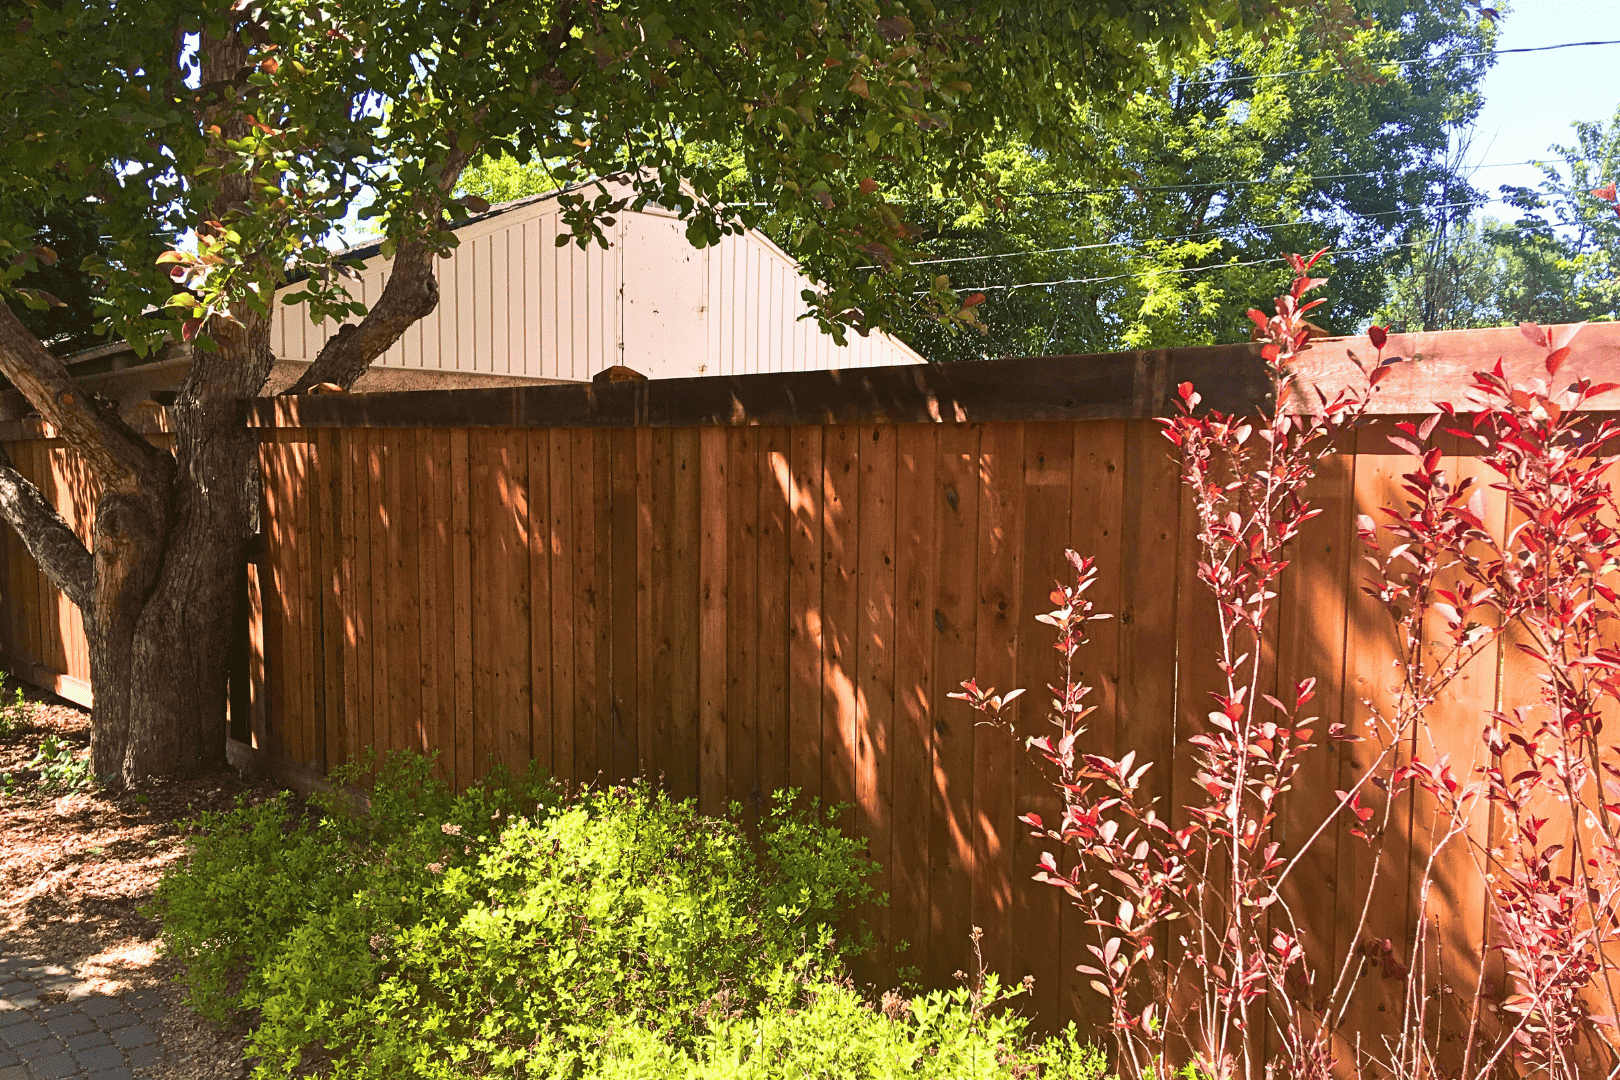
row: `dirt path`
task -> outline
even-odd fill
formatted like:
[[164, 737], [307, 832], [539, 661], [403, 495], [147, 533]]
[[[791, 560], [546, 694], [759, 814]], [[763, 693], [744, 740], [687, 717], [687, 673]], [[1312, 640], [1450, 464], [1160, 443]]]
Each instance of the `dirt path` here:
[[[57, 763], [88, 753], [88, 714], [49, 695], [32, 694], [11, 734], [0, 739], [0, 862], [0, 1080], [41, 1080], [70, 1077], [234, 1080], [245, 1076], [239, 1036], [214, 1032], [184, 1008], [181, 994], [170, 982], [173, 967], [157, 953], [157, 923], [139, 914], [165, 870], [184, 855], [180, 823], [201, 810], [227, 808], [243, 795], [260, 799], [271, 792], [228, 773], [189, 783], [157, 785], [140, 796], [114, 800], [95, 794], [50, 787], [32, 763], [48, 736], [65, 748]], [[0, 695], [0, 726], [9, 710], [15, 683]]]

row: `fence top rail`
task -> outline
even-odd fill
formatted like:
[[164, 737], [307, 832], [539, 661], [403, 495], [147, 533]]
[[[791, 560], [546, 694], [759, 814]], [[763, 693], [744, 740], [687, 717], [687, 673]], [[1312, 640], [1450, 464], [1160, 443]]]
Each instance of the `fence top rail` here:
[[[1270, 406], [1271, 389], [1255, 342], [1226, 345], [1071, 356], [1032, 357], [886, 368], [799, 372], [627, 382], [598, 386], [584, 384], [261, 399], [247, 403], [246, 423], [259, 428], [355, 426], [400, 427], [641, 427], [1132, 419], [1168, 415], [1178, 383], [1193, 382], [1207, 408], [1246, 413]], [[1436, 400], [1465, 404], [1470, 373], [1502, 359], [1511, 376], [1521, 381], [1544, 376], [1544, 352], [1514, 328], [1392, 335], [1382, 355], [1402, 360], [1373, 394], [1372, 413], [1397, 416], [1433, 411]], [[1330, 397], [1342, 388], [1365, 385], [1350, 355], [1372, 360], [1377, 352], [1365, 337], [1319, 339], [1295, 364], [1302, 385], [1314, 384]], [[1558, 381], [1620, 381], [1620, 323], [1589, 325], [1578, 335]], [[1590, 407], [1620, 410], [1620, 395], [1606, 395]]]
[[1239, 345], [1062, 357], [1015, 358], [941, 364], [620, 382], [605, 385], [567, 384], [357, 395], [319, 395], [254, 400], [247, 405], [246, 423], [254, 427], [656, 427], [1102, 419], [1162, 415], [1177, 382], [1194, 381], [1214, 408], [1240, 410], [1266, 398], [1269, 387], [1256, 345]]
[[[659, 427], [931, 422], [943, 423], [1147, 418], [1169, 414], [1178, 383], [1193, 382], [1208, 408], [1241, 413], [1270, 407], [1271, 388], [1255, 343], [1173, 349], [1007, 359], [881, 368], [796, 372], [614, 383], [605, 386], [574, 384], [247, 399], [243, 404], [245, 424], [260, 429], [330, 427]], [[1499, 357], [1516, 382], [1545, 377], [1544, 351], [1512, 327], [1391, 335], [1383, 356], [1402, 360], [1378, 386], [1370, 411], [1384, 416], [1433, 412], [1436, 400], [1466, 405], [1471, 371], [1493, 366]], [[1301, 385], [1315, 385], [1330, 397], [1344, 387], [1365, 385], [1350, 356], [1371, 360], [1377, 352], [1365, 337], [1318, 339], [1295, 362]], [[1562, 385], [1579, 378], [1620, 383], [1620, 323], [1597, 323], [1581, 330], [1556, 381]], [[0, 442], [55, 437], [50, 425], [36, 418], [0, 423]], [[170, 432], [166, 411], [153, 404], [135, 419], [138, 431]], [[1620, 411], [1620, 392], [1604, 395], [1588, 405], [1592, 410]], [[1284, 407], [1301, 407], [1300, 397]]]

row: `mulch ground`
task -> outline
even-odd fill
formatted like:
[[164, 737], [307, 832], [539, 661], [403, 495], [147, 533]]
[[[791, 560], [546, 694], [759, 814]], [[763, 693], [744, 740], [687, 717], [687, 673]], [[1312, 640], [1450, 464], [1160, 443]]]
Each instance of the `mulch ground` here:
[[[80, 756], [89, 754], [89, 719], [86, 711], [49, 695], [26, 692], [15, 731], [0, 738], [0, 938], [7, 954], [37, 957], [62, 966], [95, 985], [97, 992], [118, 996], [137, 989], [157, 989], [171, 1009], [162, 1034], [172, 1063], [149, 1075], [177, 1080], [227, 1080], [248, 1075], [243, 1065], [241, 1032], [216, 1032], [184, 1007], [182, 993], [173, 983], [175, 965], [159, 954], [159, 924], [140, 913], [165, 871], [184, 857], [184, 822], [202, 810], [230, 808], [242, 796], [257, 801], [274, 793], [270, 786], [241, 779], [234, 771], [185, 782], [154, 782], [138, 795], [110, 798], [95, 792], [64, 792], [41, 783], [39, 770], [30, 765], [46, 736], [53, 735]], [[0, 702], [11, 703], [16, 684], [8, 682]]]

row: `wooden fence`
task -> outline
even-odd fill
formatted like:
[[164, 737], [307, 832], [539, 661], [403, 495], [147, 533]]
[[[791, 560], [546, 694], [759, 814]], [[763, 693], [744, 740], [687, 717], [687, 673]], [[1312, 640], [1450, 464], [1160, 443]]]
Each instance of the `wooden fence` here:
[[[983, 927], [985, 960], [1008, 977], [1035, 976], [1032, 1008], [1045, 1022], [1101, 1019], [1100, 1000], [1077, 971], [1091, 933], [1058, 891], [1029, 881], [1041, 848], [1016, 815], [1057, 812], [1038, 765], [1007, 732], [982, 726], [950, 693], [967, 676], [997, 687], [1025, 686], [1019, 732], [1036, 732], [1058, 661], [1043, 614], [1066, 547], [1097, 556], [1103, 572], [1092, 597], [1117, 619], [1100, 623], [1080, 661], [1098, 691], [1088, 739], [1098, 752], [1135, 750], [1167, 806], [1179, 807], [1195, 788], [1188, 736], [1205, 728], [1218, 638], [1212, 603], [1193, 575], [1196, 527], [1157, 423], [1170, 387], [1190, 378], [1222, 409], [1254, 406], [1266, 385], [1251, 349], [1229, 349], [639, 384], [281, 399], [250, 406], [247, 422], [263, 429], [264, 546], [251, 575], [253, 742], [277, 761], [323, 771], [366, 746], [437, 751], [444, 776], [465, 785], [495, 761], [519, 768], [531, 759], [565, 780], [653, 775], [709, 812], [735, 802], [756, 815], [774, 789], [790, 787], [850, 806], [846, 826], [868, 839], [891, 903], [868, 913], [879, 937], [935, 986], [970, 966], [969, 931]], [[1390, 690], [1393, 631], [1361, 589], [1355, 515], [1396, 500], [1404, 462], [1376, 426], [1362, 430], [1321, 470], [1313, 496], [1325, 511], [1293, 545], [1271, 641], [1282, 683], [1315, 675], [1322, 721], [1358, 725]], [[1374, 861], [1343, 828], [1313, 845], [1287, 899], [1310, 925], [1313, 959], [1347, 950]], [[84, 679], [76, 617], [6, 540], [4, 654], [31, 669]], [[1434, 739], [1460, 769], [1477, 758], [1482, 713], [1528, 688], [1514, 649], [1485, 656], [1432, 711]], [[1409, 949], [1407, 921], [1432, 808], [1410, 794], [1395, 820], [1412, 842], [1387, 851], [1365, 936]], [[1407, 343], [1423, 359], [1387, 381], [1376, 411], [1401, 415], [1430, 399], [1436, 371], [1491, 350], [1520, 367], [1535, 361], [1513, 338], [1488, 332]], [[1438, 929], [1455, 979], [1475, 970], [1489, 929], [1476, 871], [1460, 856], [1440, 865], [1436, 889], [1447, 916]], [[1292, 854], [1365, 762], [1365, 748], [1330, 744], [1311, 756], [1275, 837]], [[55, 441], [12, 441], [16, 463], [66, 506], [81, 481]], [[1355, 1013], [1371, 1031], [1399, 1009], [1399, 983], [1363, 976]], [[1571, 370], [1620, 369], [1620, 336], [1588, 333]], [[1337, 380], [1335, 344], [1319, 346], [1316, 376]], [[1476, 475], [1480, 465], [1453, 445], [1451, 469]], [[1505, 529], [1507, 510], [1496, 495], [1491, 520]]]

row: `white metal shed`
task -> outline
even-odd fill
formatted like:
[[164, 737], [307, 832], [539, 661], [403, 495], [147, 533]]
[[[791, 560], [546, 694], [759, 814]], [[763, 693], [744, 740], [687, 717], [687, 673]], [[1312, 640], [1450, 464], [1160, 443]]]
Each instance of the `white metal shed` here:
[[[500, 205], [456, 228], [460, 246], [436, 264], [441, 300], [436, 310], [409, 330], [372, 368], [451, 372], [470, 375], [584, 382], [605, 368], [621, 363], [653, 379], [924, 363], [924, 359], [906, 344], [886, 334], [852, 335], [841, 348], [812, 321], [798, 318], [808, 309], [799, 292], [813, 284], [784, 252], [757, 230], [725, 237], [717, 246], [696, 249], [685, 239], [685, 226], [673, 213], [657, 207], [621, 213], [608, 231], [611, 247], [557, 245], [560, 207], [555, 192]], [[279, 360], [310, 363], [338, 324], [312, 325], [302, 308], [276, 305], [271, 346]], [[380, 294], [391, 265], [370, 248], [354, 252], [367, 262], [359, 281], [348, 284], [354, 297], [370, 305]]]

